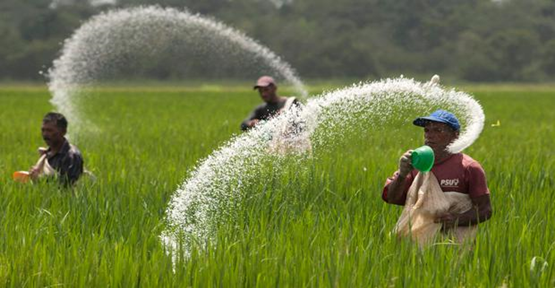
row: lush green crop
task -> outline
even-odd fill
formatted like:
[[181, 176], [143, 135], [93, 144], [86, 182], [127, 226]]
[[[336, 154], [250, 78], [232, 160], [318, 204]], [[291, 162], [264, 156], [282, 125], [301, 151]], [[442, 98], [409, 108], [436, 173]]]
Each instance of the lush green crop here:
[[298, 162], [288, 161], [283, 169], [273, 169], [271, 159], [259, 173], [262, 177], [249, 185], [233, 213], [219, 223], [217, 237], [206, 249], [194, 249], [188, 259], [177, 254], [175, 265], [158, 238], [164, 227], [164, 212], [171, 196], [199, 161], [239, 132], [239, 123], [260, 100], [252, 90], [210, 91], [158, 87], [149, 89], [105, 89], [86, 101], [83, 112], [97, 127], [72, 139], [83, 152], [87, 168], [96, 175], [97, 180], [83, 179], [73, 191], [61, 190], [52, 183], [25, 185], [11, 181], [11, 172], [28, 169], [37, 159], [36, 148], [44, 145], [39, 135], [42, 115], [52, 109], [46, 88], [0, 88], [0, 156], [0, 286], [141, 287], [171, 286], [276, 287], [330, 286], [337, 287], [500, 287], [555, 286], [555, 213], [552, 208], [555, 198], [553, 139], [555, 135], [555, 90], [547, 89], [533, 91], [512, 87], [500, 89], [493, 87], [480, 88], [475, 95], [483, 106], [486, 116], [486, 125], [480, 138], [464, 152], [481, 162], [487, 174], [494, 208], [494, 217], [481, 226], [475, 246], [471, 250], [444, 242], [424, 250], [388, 235], [401, 212], [401, 207], [384, 204], [380, 196], [384, 180], [395, 171], [398, 157], [406, 150], [422, 143], [420, 128], [394, 124], [360, 130], [328, 147], [318, 147], [312, 157]]

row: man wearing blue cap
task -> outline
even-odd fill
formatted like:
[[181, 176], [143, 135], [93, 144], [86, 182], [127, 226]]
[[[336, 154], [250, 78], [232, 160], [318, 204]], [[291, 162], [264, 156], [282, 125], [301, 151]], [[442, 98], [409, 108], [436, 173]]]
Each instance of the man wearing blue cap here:
[[[435, 156], [434, 165], [431, 170], [438, 182], [443, 192], [456, 192], [467, 194], [472, 202], [473, 208], [461, 214], [446, 213], [438, 216], [435, 220], [436, 223], [442, 223], [444, 231], [458, 226], [471, 226], [487, 220], [492, 216], [492, 210], [489, 191], [484, 171], [480, 164], [469, 156], [462, 153], [452, 153], [447, 150], [448, 145], [458, 138], [460, 130], [460, 124], [456, 116], [446, 110], [438, 110], [426, 117], [421, 117], [414, 120], [413, 125], [424, 127], [425, 144], [433, 149]], [[405, 205], [408, 191], [418, 173], [411, 165], [411, 149], [401, 156], [399, 163], [399, 170], [387, 180], [382, 193], [383, 200], [390, 204]]]

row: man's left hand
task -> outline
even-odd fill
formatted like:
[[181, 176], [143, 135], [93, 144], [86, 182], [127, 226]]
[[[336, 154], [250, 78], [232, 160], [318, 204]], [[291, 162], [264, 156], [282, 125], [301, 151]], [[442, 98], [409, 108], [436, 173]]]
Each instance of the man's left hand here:
[[439, 215], [438, 215], [434, 221], [436, 223], [441, 223], [443, 224], [443, 228], [452, 228], [456, 226], [458, 218], [453, 215], [453, 214], [446, 212], [446, 213]]

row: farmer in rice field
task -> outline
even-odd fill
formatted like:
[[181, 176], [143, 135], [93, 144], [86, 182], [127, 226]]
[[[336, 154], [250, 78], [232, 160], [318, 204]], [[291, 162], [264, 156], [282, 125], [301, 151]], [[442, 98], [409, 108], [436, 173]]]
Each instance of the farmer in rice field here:
[[73, 145], [69, 143], [65, 136], [67, 129], [68, 123], [65, 117], [61, 113], [50, 112], [44, 116], [41, 129], [42, 133], [42, 137], [49, 148], [39, 148], [40, 158], [36, 165], [29, 170], [29, 176], [33, 181], [43, 176], [50, 177], [57, 177], [60, 182], [63, 186], [71, 186], [78, 180], [83, 173], [83, 159], [80, 151]]
[[254, 89], [258, 90], [260, 96], [265, 103], [262, 104], [256, 107], [250, 114], [241, 124], [241, 129], [245, 131], [256, 126], [260, 121], [267, 120], [278, 114], [283, 110], [286, 110], [293, 105], [299, 105], [295, 97], [286, 97], [278, 96], [277, 91], [277, 86], [275, 80], [269, 76], [262, 76], [257, 81], [254, 87]]
[[[433, 222], [442, 224], [441, 228], [444, 232], [455, 227], [474, 226], [489, 219], [493, 213], [490, 201], [490, 193], [486, 181], [484, 170], [478, 162], [467, 155], [462, 153], [451, 154], [446, 147], [459, 137], [460, 125], [455, 115], [447, 111], [438, 110], [426, 117], [421, 117], [414, 120], [413, 125], [424, 127], [425, 144], [431, 147], [435, 155], [435, 160], [431, 172], [437, 181], [444, 194], [456, 192], [468, 195], [470, 199], [468, 211], [461, 213], [446, 212], [434, 216]], [[414, 180], [419, 172], [411, 165], [411, 149], [400, 157], [398, 170], [392, 177], [388, 178], [382, 192], [382, 197], [387, 203], [401, 205], [408, 205], [407, 194]]]

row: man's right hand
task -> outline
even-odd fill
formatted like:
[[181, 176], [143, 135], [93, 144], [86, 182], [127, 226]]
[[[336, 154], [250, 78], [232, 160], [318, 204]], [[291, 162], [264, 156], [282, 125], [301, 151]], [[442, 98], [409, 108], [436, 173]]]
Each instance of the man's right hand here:
[[39, 167], [33, 166], [29, 171], [29, 176], [32, 181], [33, 179], [33, 181], [38, 179], [40, 174], [40, 170]]
[[411, 163], [411, 155], [413, 150], [408, 150], [400, 157], [399, 162], [399, 173], [401, 177], [405, 177], [414, 169]]
[[247, 122], [247, 126], [250, 128], [252, 128], [258, 124], [260, 120], [258, 119], [254, 119], [252, 120], [251, 120]]

